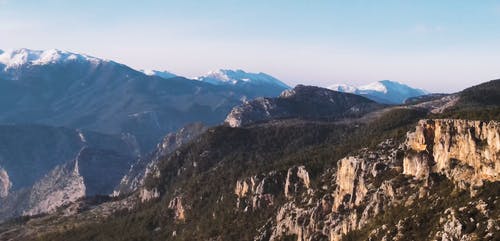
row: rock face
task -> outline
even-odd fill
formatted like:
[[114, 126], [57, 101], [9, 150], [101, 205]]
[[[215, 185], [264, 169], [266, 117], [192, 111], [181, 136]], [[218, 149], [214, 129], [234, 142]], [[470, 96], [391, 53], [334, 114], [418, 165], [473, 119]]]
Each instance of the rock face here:
[[58, 207], [75, 201], [85, 196], [86, 188], [84, 182], [84, 178], [80, 175], [78, 163], [78, 159], [73, 162], [67, 164], [56, 168], [44, 178], [35, 184], [30, 192], [29, 196], [28, 205], [22, 213], [24, 215], [36, 215], [36, 214], [53, 212]]
[[183, 198], [180, 196], [175, 196], [169, 203], [168, 208], [174, 211], [174, 219], [177, 221], [181, 221], [185, 220], [186, 215], [185, 214], [186, 210], [183, 204]]
[[294, 118], [312, 120], [334, 120], [339, 118], [352, 117], [357, 117], [381, 107], [381, 105], [363, 97], [352, 94], [344, 93], [339, 92], [317, 87], [298, 85], [292, 90], [286, 90], [277, 98], [258, 98], [232, 109], [230, 113], [226, 118], [225, 123], [233, 127], [238, 127], [256, 123], [279, 119], [289, 119]]
[[88, 164], [106, 166], [108, 162], [115, 164], [114, 168], [122, 169], [117, 164], [128, 167], [137, 153], [137, 148], [130, 139], [119, 136], [102, 134], [94, 132], [57, 127], [53, 127], [37, 125], [0, 125], [0, 165], [7, 174], [12, 185], [11, 191], [15, 191], [23, 188], [30, 188], [35, 182], [39, 180], [56, 167], [64, 164], [78, 156], [82, 149], [88, 149], [84, 152], [90, 154], [90, 150], [112, 153], [122, 156], [128, 156], [124, 163], [101, 159], [101, 163], [91, 162], [90, 155], [88, 160], [80, 163], [82, 165]]
[[110, 194], [115, 186], [119, 183], [120, 179], [126, 171], [131, 159], [129, 156], [123, 156], [114, 152], [87, 147], [83, 147], [74, 159], [70, 161], [55, 167], [42, 178], [29, 187], [16, 190], [3, 197], [0, 207], [0, 219], [3, 219], [20, 215], [33, 215], [53, 212], [59, 207], [76, 201], [81, 198], [96, 195], [106, 195]]
[[286, 173], [284, 172], [273, 171], [265, 174], [261, 174], [238, 180], [236, 183], [234, 191], [237, 197], [236, 207], [244, 212], [257, 210], [262, 208], [266, 208], [275, 205], [275, 201], [278, 196], [283, 195], [287, 198], [292, 198], [296, 196], [307, 195], [311, 195], [309, 174], [304, 166], [295, 167], [289, 168]]
[[[391, 182], [380, 182], [375, 185], [366, 183], [372, 181], [384, 173], [399, 169], [400, 161], [397, 161], [396, 154], [400, 149], [393, 142], [389, 141], [381, 144], [377, 153], [364, 150], [357, 156], [350, 156], [338, 161], [337, 168], [327, 170], [322, 176], [321, 191], [310, 188], [294, 194], [292, 199], [280, 207], [273, 222], [267, 230], [267, 235], [260, 235], [255, 240], [280, 240], [284, 237], [291, 236], [296, 236], [298, 240], [340, 240], [342, 235], [359, 228], [366, 224], [369, 219], [377, 215], [387, 207], [389, 202], [405, 194], [403, 190], [395, 190]], [[325, 194], [315, 198], [317, 191]], [[354, 211], [361, 207], [361, 211]]]
[[290, 198], [295, 195], [299, 193], [303, 192], [303, 190], [309, 190], [310, 186], [310, 181], [309, 174], [303, 165], [298, 167], [295, 167], [288, 169], [285, 185], [284, 189], [284, 193], [285, 197]]
[[[450, 196], [440, 196], [429, 191], [435, 189], [440, 177], [451, 180], [457, 191], [451, 193], [459, 193], [464, 184], [483, 185], [486, 181], [497, 188], [500, 162], [499, 156], [499, 123], [494, 121], [487, 122], [458, 120], [423, 120], [418, 123], [416, 131], [407, 133], [407, 140], [401, 144], [388, 140], [382, 143], [374, 150], [361, 149], [356, 155], [349, 156], [337, 161], [337, 167], [324, 171], [317, 185], [295, 192], [287, 192], [288, 183], [285, 187], [286, 202], [281, 205], [275, 215], [259, 232], [255, 239], [261, 241], [290, 239], [299, 241], [312, 240], [324, 240], [339, 241], [347, 234], [363, 229], [378, 216], [398, 207], [412, 213], [413, 216], [394, 214], [401, 219], [392, 220], [395, 224], [377, 224], [367, 231], [367, 240], [406, 240], [411, 239], [408, 232], [416, 225], [425, 225], [419, 219], [419, 203], [425, 202], [432, 206], [448, 200]], [[493, 240], [494, 233], [499, 231], [499, 223], [490, 205], [497, 202], [499, 197], [493, 192], [487, 194], [489, 204], [479, 197], [469, 196], [470, 200], [457, 206], [448, 206], [446, 210], [434, 208], [440, 218], [429, 235], [428, 240], [476, 240], [480, 239]], [[287, 179], [295, 173], [294, 184], [298, 184], [309, 178], [297, 178], [305, 167], [289, 169]], [[240, 184], [239, 193], [246, 193], [249, 188]], [[279, 193], [275, 191], [274, 198]]]
[[276, 172], [274, 171], [269, 173], [261, 175], [258, 175], [243, 179], [237, 181], [235, 187], [235, 192], [237, 199], [236, 207], [246, 212], [249, 211], [267, 207], [273, 205], [277, 193], [284, 189], [284, 178], [285, 174], [281, 172]]
[[103, 195], [110, 194], [128, 169], [137, 151], [129, 140], [125, 140], [120, 136], [113, 136], [79, 130], [32, 125], [6, 125], [0, 127], [0, 163], [1, 167], [0, 172], [0, 220], [21, 215], [32, 215], [41, 213], [52, 212], [58, 207], [76, 200], [84, 196]]
[[159, 197], [159, 193], [156, 189], [150, 190], [145, 189], [147, 188], [141, 188], [139, 192], [139, 197], [141, 201], [142, 202], [146, 202]]
[[422, 120], [418, 124], [415, 132], [408, 134], [407, 141], [407, 145], [410, 150], [404, 159], [404, 173], [419, 178], [426, 178], [431, 172], [444, 174], [451, 179], [460, 182], [476, 185], [481, 185], [484, 180], [493, 181], [500, 181], [500, 123], [493, 121], [485, 122], [479, 121], [457, 120], [441, 119], [443, 120]]
[[8, 174], [4, 169], [0, 167], [0, 198], [5, 198], [9, 193], [10, 188], [12, 187], [12, 183], [10, 181]]
[[185, 126], [175, 133], [170, 133], [164, 137], [161, 143], [157, 145], [155, 151], [145, 157], [138, 159], [129, 169], [127, 174], [123, 176], [119, 184], [113, 193], [115, 196], [132, 192], [136, 190], [143, 185], [146, 176], [151, 175], [158, 175], [156, 166], [160, 158], [165, 156], [173, 152], [178, 148], [194, 139], [206, 131], [207, 127], [201, 123], [194, 123]]
[[340, 207], [349, 208], [359, 205], [366, 195], [367, 191], [368, 191], [362, 174], [363, 172], [367, 172], [366, 167], [366, 163], [363, 159], [359, 159], [355, 157], [349, 157], [339, 160], [338, 165], [336, 182], [338, 186], [334, 194], [335, 198], [332, 209], [335, 211], [339, 211]]

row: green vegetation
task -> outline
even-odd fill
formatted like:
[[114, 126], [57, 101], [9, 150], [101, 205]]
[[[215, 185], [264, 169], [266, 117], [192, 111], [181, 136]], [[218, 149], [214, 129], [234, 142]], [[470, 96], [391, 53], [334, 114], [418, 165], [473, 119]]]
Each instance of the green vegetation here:
[[[417, 200], [411, 206], [403, 206], [403, 205], [392, 207], [376, 217], [364, 227], [362, 229], [350, 232], [343, 237], [343, 241], [367, 240], [372, 231], [385, 225], [388, 229], [376, 235], [375, 240], [380, 240], [384, 235], [388, 234], [388, 238], [393, 237], [398, 233], [397, 227], [399, 223], [406, 240], [422, 241], [431, 239], [442, 226], [439, 221], [448, 208], [452, 208], [457, 212], [459, 208], [466, 207], [462, 211], [458, 212], [458, 219], [463, 221], [464, 227], [463, 233], [469, 233], [476, 232], [480, 237], [484, 237], [486, 233], [485, 227], [475, 225], [480, 221], [485, 222], [485, 217], [475, 209], [477, 208], [469, 206], [472, 201], [481, 199], [486, 201], [489, 209], [495, 211], [490, 215], [493, 217], [498, 217], [500, 208], [499, 203], [494, 201], [500, 196], [500, 183], [496, 182], [492, 183], [488, 182], [480, 189], [475, 197], [471, 197], [470, 192], [458, 189], [450, 180], [443, 176], [433, 174], [431, 178], [432, 185], [428, 196]], [[499, 240], [500, 234], [496, 234], [491, 240]]]
[[[275, 208], [284, 202], [284, 198], [279, 195], [273, 207], [245, 213], [235, 208], [236, 198], [234, 194], [234, 184], [240, 178], [276, 170], [285, 170], [294, 165], [305, 165], [310, 172], [313, 184], [317, 182], [320, 173], [327, 168], [336, 166], [336, 161], [349, 154], [363, 147], [372, 148], [387, 138], [403, 138], [405, 133], [412, 128], [419, 119], [425, 116], [425, 111], [401, 108], [391, 111], [369, 124], [360, 125], [340, 125], [329, 123], [304, 123], [285, 126], [260, 125], [247, 128], [231, 128], [222, 126], [211, 129], [194, 141], [183, 147], [176, 154], [160, 161], [161, 179], [148, 178], [145, 186], [159, 188], [163, 199], [138, 208], [133, 212], [120, 212], [97, 224], [88, 224], [69, 231], [54, 233], [40, 238], [39, 240], [153, 240], [161, 239], [190, 240], [207, 240], [217, 237], [222, 240], [252, 240], [258, 230], [276, 212]], [[185, 221], [175, 222], [172, 211], [168, 209], [168, 202], [176, 195], [184, 196], [187, 217]], [[171, 235], [175, 232], [175, 238]]]
[[486, 121], [491, 120], [500, 120], [500, 79], [498, 80], [494, 80], [466, 89], [459, 94], [460, 98], [457, 104], [442, 114], [430, 116], [433, 118], [453, 118], [457, 119], [480, 120]]
[[[36, 240], [63, 240], [67, 241], [88, 240], [252, 240], [262, 226], [274, 216], [277, 207], [284, 203], [284, 197], [278, 193], [273, 207], [245, 212], [236, 209], [235, 183], [238, 179], [271, 171], [284, 171], [295, 165], [305, 165], [311, 176], [312, 186], [319, 185], [320, 174], [328, 168], [335, 168], [337, 160], [364, 147], [373, 148], [382, 141], [391, 138], [402, 141], [407, 131], [411, 130], [419, 119], [430, 117], [423, 110], [400, 107], [384, 113], [381, 117], [367, 124], [352, 123], [346, 124], [307, 122], [283, 125], [258, 125], [246, 128], [231, 128], [223, 126], [212, 128], [195, 140], [181, 148], [172, 155], [161, 160], [159, 167], [161, 173], [160, 178], [148, 178], [145, 185], [150, 188], [157, 188], [161, 194], [161, 199], [144, 204], [129, 212], [119, 212], [108, 218], [59, 232], [54, 232], [41, 236]], [[343, 240], [365, 240], [371, 230], [386, 224], [392, 234], [400, 219], [409, 240], [425, 240], [435, 232], [440, 214], [449, 207], [467, 206], [471, 194], [455, 190], [453, 184], [440, 176], [432, 176], [433, 185], [429, 197], [415, 202], [410, 206], [397, 206], [389, 209], [374, 219], [363, 229], [349, 233]], [[491, 81], [484, 87], [474, 87], [465, 91], [460, 102], [454, 109], [435, 117], [478, 118], [495, 119], [498, 114], [498, 96], [500, 92], [495, 89], [500, 81]], [[186, 210], [186, 220], [174, 222], [174, 213], [168, 207], [169, 202], [175, 196], [181, 196]], [[408, 185], [408, 180], [403, 176], [396, 173], [389, 173], [373, 180], [378, 186], [386, 178], [393, 178], [393, 184], [397, 186]], [[478, 197], [499, 191], [498, 183], [488, 184]], [[464, 214], [477, 219], [483, 218], [479, 214], [471, 211]], [[499, 212], [498, 204], [489, 201], [488, 205], [492, 205]], [[466, 226], [466, 232], [472, 231], [476, 227]], [[286, 240], [295, 238], [291, 236], [283, 238]], [[409, 195], [417, 190], [408, 190]]]

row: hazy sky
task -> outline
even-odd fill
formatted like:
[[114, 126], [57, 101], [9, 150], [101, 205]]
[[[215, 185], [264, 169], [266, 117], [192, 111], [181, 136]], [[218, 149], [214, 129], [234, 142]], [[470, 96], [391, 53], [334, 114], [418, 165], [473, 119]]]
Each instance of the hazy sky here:
[[500, 1], [445, 0], [411, 1], [387, 1], [383, 0], [363, 1], [282, 0], [202, 1], [183, 0], [173, 1], [136, 0], [132, 1], [81, 0], [0, 0], [0, 49], [26, 48], [37, 49], [47, 49], [54, 48], [83, 53], [114, 60], [136, 68], [163, 69], [189, 77], [198, 76], [212, 69], [227, 68], [269, 73], [291, 85], [301, 83], [325, 86], [336, 83], [348, 83], [356, 85], [384, 79], [396, 80], [433, 91], [456, 91], [473, 84], [500, 77]]

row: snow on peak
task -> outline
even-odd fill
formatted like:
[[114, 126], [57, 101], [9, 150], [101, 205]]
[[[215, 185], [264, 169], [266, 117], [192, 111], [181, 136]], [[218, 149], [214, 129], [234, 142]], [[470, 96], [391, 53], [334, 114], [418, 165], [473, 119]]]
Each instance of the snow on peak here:
[[326, 88], [333, 90], [341, 92], [350, 93], [354, 93], [359, 89], [356, 87], [351, 85], [345, 84], [335, 84], [328, 87]]
[[35, 65], [45, 65], [55, 63], [59, 63], [73, 61], [85, 61], [97, 63], [103, 61], [97, 58], [86, 55], [73, 53], [65, 51], [55, 49], [43, 50], [32, 50], [23, 48], [21, 49], [12, 50], [4, 51], [0, 51], [0, 65], [5, 65], [4, 69], [15, 68], [28, 64]]
[[240, 69], [234, 70], [221, 69], [219, 70], [209, 72], [205, 75], [196, 78], [197, 80], [217, 85], [229, 84], [233, 85], [248, 84], [273, 84], [287, 89], [290, 88], [289, 86], [277, 79], [267, 74], [261, 72], [259, 73], [252, 73], [246, 72]]
[[382, 81], [379, 81], [358, 87], [358, 90], [363, 91], [374, 91], [378, 92], [387, 93], [388, 91], [387, 87]]
[[156, 70], [144, 69], [138, 70], [146, 75], [151, 76], [157, 76], [166, 79], [170, 78], [177, 77], [177, 75], [165, 70], [161, 71]]
[[351, 93], [362, 95], [376, 101], [383, 103], [396, 104], [402, 103], [408, 98], [428, 94], [429, 92], [421, 89], [413, 88], [405, 84], [399, 82], [387, 80], [382, 80], [365, 85], [357, 87], [352, 86], [344, 84], [339, 84], [330, 86], [327, 88], [334, 90], [342, 92]]

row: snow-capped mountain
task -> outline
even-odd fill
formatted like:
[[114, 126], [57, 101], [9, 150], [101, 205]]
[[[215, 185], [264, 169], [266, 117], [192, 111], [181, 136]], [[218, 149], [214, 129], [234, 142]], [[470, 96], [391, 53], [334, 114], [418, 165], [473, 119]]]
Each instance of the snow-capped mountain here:
[[380, 103], [391, 104], [399, 104], [404, 103], [405, 100], [409, 98], [428, 94], [428, 92], [422, 89], [414, 88], [402, 83], [394, 81], [386, 80], [382, 80], [365, 85], [357, 87], [345, 84], [337, 84], [329, 86], [328, 88], [336, 91], [356, 94], [364, 96]]
[[86, 55], [82, 54], [78, 54], [60, 50], [55, 49], [45, 50], [32, 50], [23, 48], [23, 49], [12, 50], [4, 51], [0, 50], [0, 67], [4, 66], [3, 67], [4, 71], [9, 69], [16, 68], [26, 65], [43, 65], [68, 62], [83, 61], [97, 63], [108, 60], [101, 59]]
[[2, 51], [0, 55], [0, 123], [32, 123], [83, 129], [110, 134], [125, 134], [137, 139], [141, 147], [141, 152], [149, 152], [165, 134], [193, 122], [200, 122], [210, 125], [222, 122], [229, 111], [244, 100], [265, 96], [271, 97], [278, 95], [286, 88], [278, 84], [248, 85], [215, 85], [178, 76], [167, 80], [156, 75], [148, 75], [122, 64], [112, 61], [60, 50], [38, 50], [21, 49], [17, 50]]
[[216, 71], [212, 71], [203, 76], [197, 77], [197, 80], [217, 85], [222, 85], [226, 84], [233, 85], [275, 85], [284, 89], [289, 89], [290, 87], [281, 81], [267, 74], [263, 73], [250, 73], [239, 69], [237, 70], [233, 70], [221, 69]]
[[155, 70], [143, 70], [143, 69], [139, 71], [149, 76], [157, 76], [166, 79], [171, 78], [179, 76], [177, 75], [165, 70], [161, 71]]
[[212, 71], [203, 76], [195, 78], [197, 80], [204, 83], [208, 83], [212, 85], [224, 87], [246, 93], [250, 96], [254, 93], [259, 92], [261, 97], [273, 97], [278, 95], [285, 90], [290, 89], [290, 87], [276, 78], [264, 73], [251, 73], [240, 70], [222, 70]]
[[358, 89], [359, 88], [350, 85], [344, 84], [336, 84], [328, 87], [329, 89], [341, 92], [350, 93], [355, 93]]

